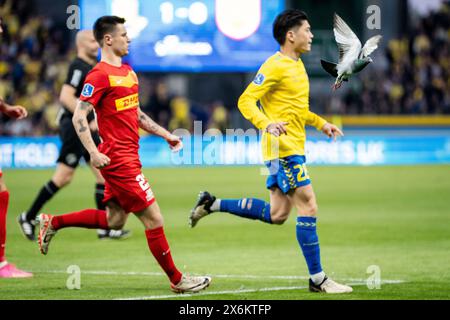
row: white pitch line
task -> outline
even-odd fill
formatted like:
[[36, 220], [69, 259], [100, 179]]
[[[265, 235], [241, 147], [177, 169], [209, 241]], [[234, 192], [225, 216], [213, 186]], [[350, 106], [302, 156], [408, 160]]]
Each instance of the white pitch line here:
[[[307, 280], [310, 278], [307, 276], [285, 275], [254, 275], [244, 274], [240, 275], [232, 274], [206, 274], [209, 276], [216, 278], [224, 278], [247, 279], [270, 279], [293, 280]], [[97, 270], [81, 270], [81, 274], [100, 275], [106, 275], [129, 276], [166, 276], [166, 273], [156, 272], [132, 272], [134, 271], [126, 272], [113, 271]], [[67, 272], [63, 270], [32, 270], [32, 272], [37, 273], [49, 273], [66, 274]], [[335, 278], [342, 281], [355, 282], [357, 283], [366, 281], [366, 279], [350, 278]], [[405, 282], [402, 280], [383, 280], [383, 283], [389, 284], [393, 284]], [[191, 273], [193, 275], [197, 275], [199, 274]]]
[[[259, 292], [284, 291], [294, 290], [298, 290], [307, 289], [307, 286], [294, 286], [290, 287], [271, 287], [255, 289], [239, 289], [235, 290], [215, 291], [207, 291], [198, 293], [186, 294], [159, 295], [147, 296], [136, 297], [122, 298], [117, 298], [113, 300], [152, 300], [174, 298], [180, 298], [182, 299], [188, 297], [197, 296], [195, 297], [202, 296], [212, 295], [231, 294], [252, 293]], [[400, 280], [386, 280], [381, 282], [381, 284], [395, 284], [404, 283], [404, 281]], [[349, 284], [347, 285], [360, 286], [368, 284], [364, 281], [362, 282], [347, 283]]]
[[[183, 298], [195, 296], [231, 294], [249, 293], [260, 292], [276, 291], [299, 290], [309, 288], [305, 286], [292, 286], [290, 287], [271, 287], [255, 289], [243, 289], [219, 291], [211, 291], [189, 294], [183, 294], [159, 295], [125, 298], [117, 298], [113, 300], [148, 300], [174, 298]], [[268, 276], [260, 275], [234, 275], [220, 274], [218, 275], [209, 275], [214, 278], [226, 278], [249, 279], [271, 279], [294, 280], [307, 280], [310, 278], [306, 276], [284, 275], [272, 275]], [[102, 275], [130, 276], [167, 276], [163, 273], [159, 272], [123, 272], [113, 271], [91, 270], [83, 270], [81, 274]], [[356, 286], [367, 285], [366, 279], [344, 278], [337, 278], [349, 285]], [[399, 284], [407, 282], [403, 280], [386, 279], [388, 280], [381, 280], [379, 284]], [[34, 270], [35, 273], [52, 273], [65, 274], [68, 272], [61, 270]]]
[[199, 293], [185, 294], [160, 295], [148, 296], [128, 298], [117, 298], [113, 300], [154, 300], [158, 299], [177, 298], [184, 298], [194, 296], [216, 295], [225, 294], [233, 294], [248, 293], [268, 291], [296, 290], [302, 289], [306, 289], [306, 286], [294, 286], [292, 287], [273, 287], [269, 288], [251, 289], [226, 290], [222, 291], [208, 291]]

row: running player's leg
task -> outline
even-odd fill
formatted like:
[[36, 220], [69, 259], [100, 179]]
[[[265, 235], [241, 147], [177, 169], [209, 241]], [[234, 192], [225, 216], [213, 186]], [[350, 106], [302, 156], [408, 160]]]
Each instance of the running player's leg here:
[[315, 292], [338, 293], [345, 293], [352, 292], [352, 288], [345, 285], [339, 284], [328, 278], [323, 271], [321, 264], [320, 250], [319, 241], [317, 233], [317, 216], [318, 208], [314, 191], [312, 185], [309, 184], [290, 191], [288, 196], [291, 202], [297, 210], [297, 222], [296, 231], [297, 239], [306, 261], [311, 279], [309, 285], [311, 291]]
[[284, 223], [288, 218], [292, 209], [292, 205], [287, 195], [282, 192], [278, 187], [272, 187], [270, 190], [270, 205], [271, 219], [273, 224], [280, 225]]
[[16, 268], [14, 265], [7, 262], [5, 253], [6, 247], [6, 220], [9, 202], [9, 192], [7, 189], [3, 179], [1, 169], [0, 170], [0, 278], [15, 278], [32, 277], [32, 274], [21, 270]]
[[145, 233], [147, 240], [148, 246], [152, 254], [170, 279], [172, 290], [177, 293], [188, 292], [197, 292], [207, 287], [211, 281], [211, 277], [195, 277], [182, 275], [182, 274], [176, 267], [172, 258], [169, 245], [165, 235], [163, 226], [164, 222], [159, 206], [155, 200], [152, 204], [143, 210], [134, 213], [143, 224], [145, 228]]
[[[270, 204], [262, 200], [251, 198], [246, 198], [234, 200], [228, 199], [221, 199], [213, 198], [212, 204], [208, 206], [210, 212], [225, 212], [233, 214], [237, 216], [254, 220], [260, 220], [267, 223], [280, 225], [284, 223], [289, 216], [292, 206], [287, 196], [277, 187], [270, 187]], [[202, 204], [204, 209], [208, 204], [204, 202]]]
[[109, 200], [107, 204], [106, 211], [94, 209], [87, 209], [75, 212], [55, 216], [48, 214], [41, 214], [38, 219], [40, 224], [40, 228], [38, 242], [42, 254], [47, 254], [50, 241], [54, 236], [58, 230], [69, 227], [75, 227], [93, 229], [121, 229], [125, 223], [128, 216], [124, 209], [113, 200]]
[[206, 192], [201, 192], [197, 203], [191, 213], [190, 222], [191, 227], [194, 227], [199, 220], [208, 214], [215, 212], [225, 212], [244, 218], [255, 220], [260, 220], [266, 223], [272, 224], [270, 204], [260, 199], [253, 198], [231, 199], [219, 199]]
[[190, 226], [194, 227], [200, 219], [213, 212], [225, 212], [245, 218], [255, 220], [259, 220], [271, 224], [283, 224], [288, 217], [291, 209], [291, 205], [288, 198], [283, 192], [287, 192], [289, 186], [281, 183], [282, 178], [287, 179], [284, 172], [277, 161], [266, 163], [270, 173], [267, 179], [266, 186], [270, 191], [270, 204], [262, 200], [253, 198], [233, 199], [219, 199], [207, 192], [201, 192], [197, 203], [191, 212], [189, 219]]

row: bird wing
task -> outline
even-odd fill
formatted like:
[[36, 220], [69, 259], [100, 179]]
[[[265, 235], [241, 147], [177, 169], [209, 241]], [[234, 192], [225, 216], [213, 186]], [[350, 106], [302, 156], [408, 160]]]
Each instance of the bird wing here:
[[382, 37], [381, 35], [377, 35], [368, 39], [361, 51], [362, 58], [369, 56], [372, 52], [378, 48], [378, 45]]
[[333, 32], [334, 30], [335, 39], [338, 45], [340, 54], [339, 57], [339, 64], [350, 54], [355, 60], [359, 54], [361, 50], [361, 42], [355, 34], [339, 15], [338, 16], [335, 12], [334, 17], [334, 27]]

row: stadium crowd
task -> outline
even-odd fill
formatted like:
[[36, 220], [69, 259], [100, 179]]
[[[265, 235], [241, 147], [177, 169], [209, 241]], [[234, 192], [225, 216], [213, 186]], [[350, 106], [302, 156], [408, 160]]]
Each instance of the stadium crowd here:
[[[449, 78], [450, 62], [449, 44], [450, 30], [450, 11], [448, 1], [440, 11], [423, 18], [413, 31], [401, 38], [389, 40], [387, 49], [388, 67], [384, 70], [376, 70], [363, 73], [361, 77], [362, 81], [353, 81], [344, 96], [327, 99], [326, 114], [450, 114], [450, 82]], [[30, 116], [22, 121], [10, 121], [4, 116], [0, 116], [0, 133], [4, 136], [20, 136], [57, 134], [58, 128], [56, 120], [60, 105], [58, 99], [59, 93], [66, 76], [69, 62], [76, 55], [69, 30], [55, 26], [50, 18], [33, 14], [32, 2], [24, 0], [3, 0], [0, 9], [0, 14], [5, 31], [0, 43], [0, 96], [4, 96], [7, 102], [26, 106]], [[164, 80], [140, 73], [142, 108], [161, 124], [172, 130], [178, 127], [192, 129], [193, 120], [199, 120], [209, 124], [205, 127], [224, 129], [230, 126], [230, 110], [233, 106], [225, 106], [219, 100], [207, 106], [191, 101], [185, 97], [172, 95]]]

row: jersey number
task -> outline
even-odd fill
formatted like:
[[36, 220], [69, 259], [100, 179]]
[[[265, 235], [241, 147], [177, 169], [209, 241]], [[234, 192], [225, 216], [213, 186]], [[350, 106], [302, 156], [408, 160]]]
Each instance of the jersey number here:
[[147, 191], [149, 188], [150, 190], [150, 186], [146, 180], [143, 174], [139, 174], [136, 178], [136, 182], [137, 180], [140, 186], [143, 191]]
[[140, 174], [136, 176], [136, 180], [139, 184], [141, 188], [146, 194], [146, 200], [149, 201], [154, 198], [151, 188], [143, 174]]
[[307, 172], [306, 165], [304, 164], [299, 164], [294, 166], [294, 169], [299, 169], [299, 171], [297, 177], [297, 181], [299, 182], [304, 181], [308, 179], [309, 179], [308, 173]]

